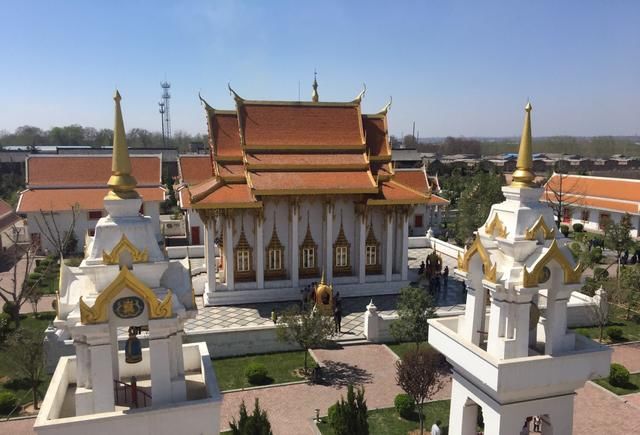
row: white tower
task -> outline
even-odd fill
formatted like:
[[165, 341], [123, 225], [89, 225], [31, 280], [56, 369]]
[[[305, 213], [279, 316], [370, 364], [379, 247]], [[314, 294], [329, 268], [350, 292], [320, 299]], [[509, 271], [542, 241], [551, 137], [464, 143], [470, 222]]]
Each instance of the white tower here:
[[506, 201], [493, 205], [485, 225], [478, 229], [474, 242], [459, 259], [456, 274], [465, 280], [468, 289], [465, 314], [458, 317], [430, 320], [429, 343], [445, 355], [453, 367], [452, 391], [449, 435], [475, 435], [479, 406], [482, 410], [486, 435], [518, 435], [528, 417], [540, 416], [544, 435], [567, 435], [572, 433], [574, 394], [588, 379], [606, 375], [609, 369], [610, 352], [608, 348], [567, 330], [567, 303], [572, 291], [581, 289], [582, 265], [575, 264], [564, 238], [556, 231], [552, 209], [539, 202], [544, 190], [533, 184], [531, 127], [530, 120], [531, 104], [527, 106], [517, 165], [512, 184], [502, 188]]
[[[206, 343], [183, 344], [184, 322], [197, 314], [191, 282], [188, 260], [169, 261], [157, 244], [150, 217], [140, 215], [142, 200], [137, 191], [127, 147], [120, 104], [121, 96], [116, 91], [112, 174], [108, 182], [109, 190], [103, 202], [108, 215], [98, 221], [94, 237], [87, 242], [84, 261], [77, 267], [61, 265], [55, 336], [72, 339], [75, 349], [75, 356], [60, 358], [33, 429], [40, 435], [111, 434], [117, 433], [192, 434], [219, 434], [219, 417], [221, 400]], [[124, 351], [118, 349], [128, 334]]]

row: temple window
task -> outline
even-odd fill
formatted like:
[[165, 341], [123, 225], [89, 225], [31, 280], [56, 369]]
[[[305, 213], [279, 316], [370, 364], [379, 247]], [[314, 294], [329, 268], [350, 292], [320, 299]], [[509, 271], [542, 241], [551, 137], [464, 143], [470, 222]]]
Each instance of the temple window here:
[[351, 264], [349, 256], [350, 243], [348, 241], [345, 235], [341, 215], [341, 220], [340, 227], [337, 238], [333, 246], [334, 252], [334, 275], [338, 276], [343, 275], [351, 275]]
[[373, 274], [378, 274], [382, 272], [382, 268], [379, 253], [380, 245], [373, 231], [373, 227], [374, 226], [370, 225], [365, 243], [365, 265], [366, 273]]
[[302, 277], [311, 277], [319, 275], [319, 270], [316, 263], [318, 246], [314, 240], [310, 228], [309, 215], [307, 218], [307, 227], [305, 237], [300, 247], [300, 252], [299, 275]]
[[266, 248], [267, 259], [265, 273], [265, 279], [269, 280], [278, 279], [284, 279], [286, 274], [283, 264], [283, 257], [284, 247], [279, 239], [275, 223], [275, 214], [274, 216], [274, 221], [271, 239], [270, 240]]
[[234, 249], [235, 257], [235, 279], [238, 281], [251, 281], [255, 280], [255, 272], [252, 267], [252, 249], [246, 237], [244, 229], [244, 225], [242, 225], [239, 239]]

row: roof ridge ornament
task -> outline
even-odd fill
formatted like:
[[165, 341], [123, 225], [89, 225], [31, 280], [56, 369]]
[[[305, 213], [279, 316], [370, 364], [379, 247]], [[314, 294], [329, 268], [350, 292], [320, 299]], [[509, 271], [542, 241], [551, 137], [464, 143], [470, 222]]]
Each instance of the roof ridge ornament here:
[[520, 142], [516, 169], [513, 173], [511, 186], [518, 187], [533, 187], [534, 185], [535, 174], [533, 170], [532, 143], [531, 124], [531, 114], [532, 106], [530, 102], [527, 102], [525, 109], [526, 114]]
[[233, 97], [237, 104], [242, 104], [245, 100], [237, 94], [235, 90], [230, 86], [230, 82], [228, 82], [228, 89]]
[[201, 96], [201, 92], [199, 90], [198, 95], [198, 97], [202, 105], [203, 104], [205, 107], [205, 109], [215, 111], [215, 109]]
[[115, 102], [115, 113], [113, 143], [112, 156], [112, 174], [109, 179], [107, 184], [111, 189], [105, 198], [110, 200], [127, 199], [135, 199], [140, 198], [136, 190], [137, 182], [135, 178], [131, 175], [132, 170], [128, 150], [124, 125], [120, 102], [122, 98], [117, 89], [113, 98]]
[[379, 115], [386, 115], [390, 109], [392, 105], [392, 96], [390, 96], [388, 103], [378, 112], [376, 113]]
[[351, 103], [360, 104], [366, 92], [367, 88], [365, 83], [363, 83], [363, 88], [362, 90], [356, 97]]

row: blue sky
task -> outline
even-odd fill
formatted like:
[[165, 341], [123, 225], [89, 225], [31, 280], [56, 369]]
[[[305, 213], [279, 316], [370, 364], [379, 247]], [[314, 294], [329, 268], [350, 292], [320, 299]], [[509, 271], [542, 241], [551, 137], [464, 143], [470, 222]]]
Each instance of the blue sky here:
[[376, 112], [393, 96], [390, 124], [391, 134], [409, 133], [414, 120], [421, 136], [494, 136], [519, 135], [527, 97], [533, 102], [533, 135], [626, 135], [640, 133], [640, 0], [499, 1], [272, 1], [4, 1], [1, 5], [2, 62], [0, 69], [0, 130], [30, 124], [44, 128], [75, 123], [99, 128], [113, 126], [113, 90], [117, 85], [122, 95], [126, 128], [161, 129], [157, 105], [161, 91], [158, 83], [166, 77], [172, 84], [172, 118], [174, 131], [206, 132], [205, 119], [197, 97], [198, 91], [216, 108], [233, 108], [233, 102], [226, 88], [228, 82], [246, 99], [298, 100], [298, 82], [303, 99], [309, 99], [314, 67], [318, 72], [320, 100], [341, 101], [353, 99], [366, 83], [363, 111]]

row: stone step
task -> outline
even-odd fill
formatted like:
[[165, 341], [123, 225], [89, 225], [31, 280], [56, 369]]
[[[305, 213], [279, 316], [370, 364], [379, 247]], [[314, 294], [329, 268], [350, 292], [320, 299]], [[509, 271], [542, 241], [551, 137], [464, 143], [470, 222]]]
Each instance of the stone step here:
[[334, 340], [334, 342], [343, 346], [361, 345], [364, 344], [371, 344], [364, 336], [360, 335], [356, 336], [352, 336], [348, 338], [340, 338], [336, 340]]

